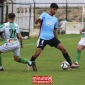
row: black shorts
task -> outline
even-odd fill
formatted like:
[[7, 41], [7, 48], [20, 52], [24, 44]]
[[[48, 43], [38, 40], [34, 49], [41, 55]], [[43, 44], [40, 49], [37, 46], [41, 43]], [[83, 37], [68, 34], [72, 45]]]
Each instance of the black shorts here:
[[51, 46], [52, 47], [58, 48], [57, 47], [57, 45], [60, 43], [62, 43], [55, 37], [50, 40], [46, 40], [39, 38], [37, 42], [37, 48], [42, 48], [43, 51], [44, 48], [47, 44]]

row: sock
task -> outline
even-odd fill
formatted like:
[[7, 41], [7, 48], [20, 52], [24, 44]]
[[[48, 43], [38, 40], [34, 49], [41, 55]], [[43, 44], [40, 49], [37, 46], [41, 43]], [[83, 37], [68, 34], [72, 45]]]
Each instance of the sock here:
[[63, 54], [63, 55], [66, 60], [70, 65], [71, 67], [72, 63], [71, 60], [68, 54], [69, 53], [67, 53]]
[[76, 63], [78, 63], [80, 58], [81, 52], [82, 51], [77, 50], [76, 55]]
[[1, 53], [0, 56], [0, 66], [2, 66], [2, 62]]
[[18, 61], [19, 63], [30, 64], [30, 61], [24, 58], [20, 58]]
[[32, 56], [30, 61], [35, 61], [36, 59], [36, 58]]

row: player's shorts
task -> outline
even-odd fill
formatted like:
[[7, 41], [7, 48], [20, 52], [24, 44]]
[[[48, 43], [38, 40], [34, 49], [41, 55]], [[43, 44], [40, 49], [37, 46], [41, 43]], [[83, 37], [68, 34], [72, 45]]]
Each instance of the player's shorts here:
[[81, 38], [81, 39], [78, 44], [85, 46], [85, 38]]
[[57, 45], [60, 43], [62, 43], [55, 37], [50, 40], [46, 40], [39, 38], [37, 42], [37, 48], [41, 48], [43, 51], [44, 48], [47, 44], [51, 46], [52, 47], [58, 48], [57, 47]]
[[10, 42], [9, 43], [5, 43], [5, 44], [0, 46], [0, 51], [3, 53], [7, 52], [12, 51], [13, 55], [16, 56], [20, 56], [20, 46], [19, 42], [13, 42], [15, 43], [11, 42], [13, 43]]

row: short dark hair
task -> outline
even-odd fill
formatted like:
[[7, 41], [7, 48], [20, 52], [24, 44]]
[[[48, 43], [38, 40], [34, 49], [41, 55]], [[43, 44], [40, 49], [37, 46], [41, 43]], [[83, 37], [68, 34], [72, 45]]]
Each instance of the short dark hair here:
[[8, 18], [13, 19], [11, 18], [15, 18], [15, 14], [13, 13], [9, 13], [8, 16]]
[[51, 3], [50, 8], [54, 8], [58, 9], [59, 8], [57, 4], [55, 3]]

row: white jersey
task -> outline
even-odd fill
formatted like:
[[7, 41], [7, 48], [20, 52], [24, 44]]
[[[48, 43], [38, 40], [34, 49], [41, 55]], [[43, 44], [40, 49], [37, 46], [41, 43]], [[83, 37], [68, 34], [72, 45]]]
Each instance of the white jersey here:
[[17, 33], [20, 33], [19, 26], [16, 24], [12, 22], [13, 23], [8, 22], [3, 24], [0, 26], [0, 31], [4, 33], [4, 38], [6, 43], [8, 43], [10, 39], [14, 40], [18, 40], [17, 37]]
[[0, 32], [3, 32], [4, 34], [5, 44], [1, 46], [0, 45], [0, 50], [1, 52], [5, 52], [12, 51], [14, 56], [20, 56], [20, 46], [19, 42], [17, 38], [17, 33], [20, 33], [19, 26], [16, 24], [12, 22], [9, 22], [5, 23], [1, 25], [0, 26]]

